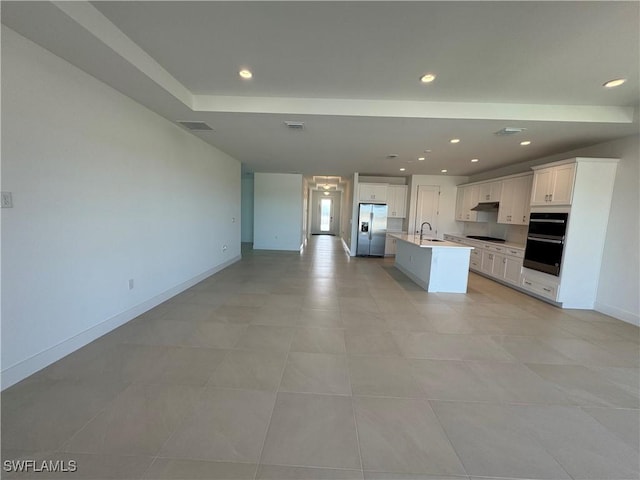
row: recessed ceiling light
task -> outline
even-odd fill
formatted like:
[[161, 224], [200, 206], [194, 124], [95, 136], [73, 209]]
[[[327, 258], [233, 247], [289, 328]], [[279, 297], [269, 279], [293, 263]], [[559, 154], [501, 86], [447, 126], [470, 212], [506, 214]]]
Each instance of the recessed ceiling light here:
[[418, 157], [418, 161], [424, 161], [425, 159], [425, 157]]
[[525, 146], [530, 145], [531, 143], [531, 141], [527, 140], [525, 141], [520, 142], [520, 145]]
[[621, 79], [617, 79], [611, 80], [603, 84], [603, 87], [608, 88], [613, 88], [621, 85], [625, 83], [627, 79], [623, 78], [619, 78]]
[[455, 144], [456, 144], [460, 142], [460, 139], [456, 138], [453, 139], [452, 140], [451, 138], [450, 143]]
[[479, 161], [480, 160], [476, 158], [470, 160], [472, 161], [470, 162], [475, 163]]
[[424, 149], [424, 153], [429, 153], [432, 151], [430, 149], [426, 149], [425, 151]]
[[403, 171], [407, 170], [405, 169], [407, 168], [401, 168], [398, 170]]
[[447, 169], [443, 169], [442, 168], [441, 173], [447, 173]]
[[428, 73], [421, 76], [420, 81], [423, 83], [430, 83], [434, 81], [436, 77], [436, 75]]
[[243, 69], [239, 71], [239, 73], [240, 77], [244, 79], [251, 79], [253, 75], [251, 71], [246, 69]]

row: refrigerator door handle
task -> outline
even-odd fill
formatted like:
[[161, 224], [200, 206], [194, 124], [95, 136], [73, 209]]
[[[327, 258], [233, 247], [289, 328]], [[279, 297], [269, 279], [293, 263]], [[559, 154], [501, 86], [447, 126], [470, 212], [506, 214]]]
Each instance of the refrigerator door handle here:
[[[370, 228], [368, 232], [368, 235], [370, 242], [372, 238], [372, 234], [373, 228]], [[370, 215], [370, 225], [373, 226], [373, 212], [371, 212]]]

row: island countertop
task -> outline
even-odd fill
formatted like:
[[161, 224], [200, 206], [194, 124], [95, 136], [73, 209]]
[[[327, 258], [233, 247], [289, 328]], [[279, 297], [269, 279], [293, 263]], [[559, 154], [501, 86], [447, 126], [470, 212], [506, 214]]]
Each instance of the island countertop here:
[[465, 245], [448, 241], [434, 239], [432, 238], [426, 238], [420, 239], [420, 235], [416, 234], [398, 233], [387, 233], [397, 239], [417, 246], [423, 248], [453, 248], [466, 249], [470, 250], [475, 248], [473, 246]]

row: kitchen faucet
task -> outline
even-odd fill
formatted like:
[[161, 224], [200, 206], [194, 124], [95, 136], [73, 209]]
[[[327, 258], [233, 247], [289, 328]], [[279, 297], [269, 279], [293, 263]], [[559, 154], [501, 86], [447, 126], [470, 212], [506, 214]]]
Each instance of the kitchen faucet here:
[[421, 224], [420, 233], [420, 240], [424, 239], [423, 238], [423, 229], [425, 224], [429, 226], [429, 230], [432, 231], [432, 227], [430, 223], [428, 222], [424, 222]]

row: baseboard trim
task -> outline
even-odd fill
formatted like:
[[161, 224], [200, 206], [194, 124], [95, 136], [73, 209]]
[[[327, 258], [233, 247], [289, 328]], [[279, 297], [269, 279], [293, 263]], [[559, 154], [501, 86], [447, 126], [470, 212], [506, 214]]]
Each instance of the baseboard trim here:
[[640, 327], [640, 315], [612, 306], [608, 305], [598, 302], [596, 302], [594, 308], [598, 312], [608, 315], [623, 321]]
[[348, 255], [352, 257], [350, 249], [346, 243], [343, 237], [340, 238], [343, 246], [343, 248]]
[[1, 373], [1, 389], [3, 390], [15, 384], [67, 355], [153, 308], [214, 274], [235, 263], [241, 259], [240, 254], [232, 259], [208, 270], [157, 295], [78, 334], [62, 342], [5, 369]]

